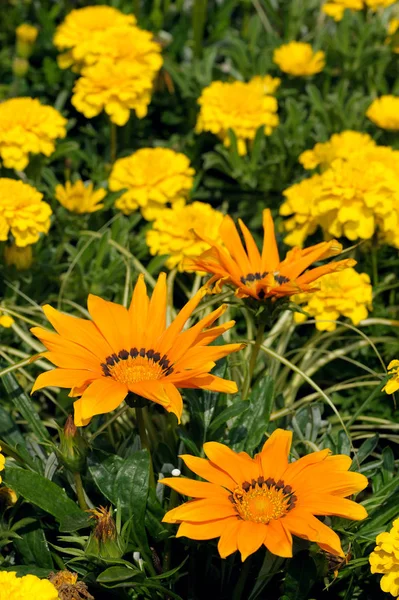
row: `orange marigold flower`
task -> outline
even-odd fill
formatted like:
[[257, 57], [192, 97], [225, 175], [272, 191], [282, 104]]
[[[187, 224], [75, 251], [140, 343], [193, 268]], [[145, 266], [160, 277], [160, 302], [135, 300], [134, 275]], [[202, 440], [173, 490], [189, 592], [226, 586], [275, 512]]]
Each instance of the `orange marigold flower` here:
[[224, 245], [197, 233], [198, 237], [210, 244], [210, 249], [201, 254], [198, 258], [186, 259], [184, 265], [190, 269], [212, 273], [211, 283], [216, 283], [215, 291], [219, 292], [222, 285], [227, 282], [236, 288], [236, 295], [241, 298], [251, 297], [257, 300], [263, 300], [271, 297], [280, 298], [304, 291], [309, 292], [318, 288], [311, 284], [325, 274], [351, 267], [357, 262], [352, 259], [347, 259], [326, 264], [304, 272], [308, 267], [317, 261], [337, 255], [341, 252], [343, 246], [335, 240], [328, 241], [303, 249], [296, 247], [289, 251], [284, 260], [280, 261], [274, 230], [274, 225], [270, 210], [266, 208], [263, 212], [264, 242], [261, 255], [250, 232], [240, 219], [239, 223], [246, 245], [245, 250], [234, 222], [229, 216], [224, 217], [220, 230], [220, 236]]
[[167, 512], [163, 521], [180, 524], [176, 537], [184, 536], [198, 540], [206, 540], [219, 537], [218, 550], [222, 559], [239, 550], [243, 561], [263, 545], [274, 554], [283, 557], [292, 557], [292, 534], [315, 543], [324, 550], [335, 555], [344, 556], [338, 535], [315, 516], [337, 516], [358, 521], [367, 517], [365, 507], [345, 498], [364, 489], [368, 482], [364, 475], [348, 471], [352, 461], [347, 455], [331, 456], [328, 449], [312, 453], [290, 464], [288, 460], [293, 433], [278, 428], [264, 444], [262, 451], [253, 458], [244, 452], [236, 453], [225, 445], [215, 442], [204, 443], [204, 451], [209, 460], [188, 455], [181, 457], [189, 469], [209, 482], [174, 477], [163, 479], [159, 482], [194, 499]]
[[74, 404], [76, 426], [87, 425], [93, 416], [113, 411], [121, 404], [129, 392], [133, 393], [159, 404], [180, 418], [182, 411], [182, 399], [178, 388], [198, 388], [234, 394], [237, 390], [236, 384], [210, 374], [210, 370], [215, 366], [215, 361], [242, 348], [243, 344], [231, 344], [207, 347], [210, 343], [234, 325], [234, 321], [215, 327], [211, 327], [228, 306], [224, 305], [209, 314], [192, 327], [182, 331], [186, 322], [207, 291], [203, 288], [185, 305], [172, 323], [166, 328], [167, 297], [166, 274], [161, 272], [150, 301], [143, 276], [139, 276], [129, 309], [91, 294], [88, 299], [88, 309], [93, 321], [66, 315], [47, 305], [43, 307], [44, 313], [58, 333], [53, 333], [39, 327], [34, 327], [31, 332], [38, 337], [49, 351], [45, 355], [57, 368], [39, 375], [31, 392], [49, 386], [71, 388], [70, 397], [80, 397]]

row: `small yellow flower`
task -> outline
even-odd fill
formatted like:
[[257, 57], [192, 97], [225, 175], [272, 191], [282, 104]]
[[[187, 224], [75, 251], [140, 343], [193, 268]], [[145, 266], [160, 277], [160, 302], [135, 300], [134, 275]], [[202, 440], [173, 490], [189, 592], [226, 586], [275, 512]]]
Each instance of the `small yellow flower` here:
[[26, 23], [24, 23], [17, 27], [16, 32], [17, 40], [27, 43], [34, 44], [37, 38], [38, 32], [38, 28]]
[[[372, 574], [383, 574], [380, 584], [382, 591], [396, 597], [399, 597], [399, 579], [398, 575], [399, 571], [399, 518], [393, 522], [393, 525], [389, 532], [384, 532], [378, 535], [376, 539], [376, 546], [370, 555], [369, 560]], [[399, 361], [392, 361], [397, 362], [399, 366]]]
[[42, 201], [43, 195], [30, 185], [16, 180], [5, 178], [0, 178], [0, 241], [7, 241], [10, 232], [15, 240], [16, 245], [20, 247], [24, 247], [37, 242], [41, 233], [47, 233], [50, 226], [50, 218], [52, 211], [49, 205]]
[[399, 360], [394, 359], [390, 362], [388, 366], [388, 372], [391, 377], [387, 383], [382, 390], [386, 392], [387, 394], [391, 394], [395, 392], [399, 389]]
[[214, 240], [219, 239], [219, 229], [223, 220], [223, 214], [213, 208], [208, 203], [196, 202], [185, 206], [183, 200], [174, 204], [172, 208], [160, 211], [150, 230], [146, 233], [146, 241], [152, 255], [170, 255], [165, 264], [170, 269], [177, 267], [180, 272], [185, 270], [183, 263], [185, 258], [196, 258], [211, 246], [195, 235], [194, 230], [200, 234], [205, 235]]
[[[372, 289], [369, 276], [365, 273], [358, 273], [354, 268], [349, 268], [343, 271], [329, 274], [320, 279], [319, 289], [311, 294], [301, 294], [293, 297], [293, 301], [298, 304], [307, 303], [301, 308], [316, 320], [316, 328], [321, 331], [335, 331], [336, 323], [327, 321], [337, 321], [341, 315], [350, 319], [355, 326], [368, 316], [368, 311], [372, 309]], [[295, 313], [295, 322], [300, 323], [306, 321], [307, 317], [301, 313]]]
[[32, 246], [31, 245], [20, 247], [14, 243], [6, 246], [4, 250], [4, 261], [7, 266], [15, 266], [18, 271], [26, 270], [29, 269], [32, 264], [33, 260]]
[[264, 88], [257, 80], [247, 83], [237, 81], [230, 83], [215, 81], [209, 86], [203, 89], [199, 100], [200, 110], [196, 126], [196, 133], [208, 131], [218, 136], [223, 142], [226, 147], [230, 147], [229, 129], [233, 130], [237, 139], [238, 153], [244, 156], [247, 152], [246, 142], [253, 140], [259, 127], [264, 127], [264, 135], [270, 135], [279, 122], [277, 111], [278, 107], [276, 98], [265, 93]]
[[384, 129], [397, 131], [399, 128], [399, 98], [392, 95], [384, 95], [374, 100], [366, 112], [366, 116], [378, 126]]
[[48, 157], [55, 151], [55, 139], [65, 137], [67, 120], [53, 107], [41, 105], [36, 98], [13, 98], [0, 103], [0, 156], [6, 168], [22, 170], [29, 164], [29, 154], [43, 154]]
[[91, 182], [86, 185], [81, 179], [72, 184], [69, 180], [63, 185], [57, 185], [55, 189], [55, 198], [59, 201], [62, 206], [71, 212], [79, 214], [91, 213], [102, 209], [104, 205], [100, 203], [106, 195], [106, 191], [101, 188], [95, 191], [94, 190], [94, 186]]
[[114, 165], [109, 180], [109, 189], [113, 191], [126, 190], [114, 205], [127, 216], [139, 208], [145, 219], [152, 220], [156, 218], [160, 209], [164, 209], [169, 204], [173, 204], [179, 201], [186, 200], [193, 185], [194, 171], [190, 166], [189, 160], [184, 154], [176, 152], [170, 149], [158, 147], [159, 148], [144, 148], [137, 151], [128, 157], [117, 160]]
[[319, 189], [320, 175], [316, 175], [291, 186], [284, 191], [285, 200], [280, 207], [280, 214], [289, 218], [284, 221], [283, 227], [287, 234], [283, 241], [288, 245], [303, 247], [306, 238], [314, 233], [319, 225], [318, 215], [314, 214], [315, 201], [317, 197], [317, 190]]
[[344, 15], [345, 9], [356, 11], [360, 11], [366, 8], [369, 8], [374, 11], [390, 6], [398, 0], [329, 0], [323, 5], [322, 9], [324, 13], [332, 17], [336, 21], [341, 21]]
[[280, 68], [284, 72], [294, 76], [309, 76], [321, 72], [325, 65], [325, 54], [322, 50], [314, 52], [311, 45], [306, 43], [293, 41], [274, 49], [273, 60]]
[[267, 95], [274, 95], [281, 84], [281, 78], [274, 78], [268, 74], [263, 76], [256, 76], [251, 79], [250, 83], [261, 86], [264, 94]]
[[347, 160], [352, 158], [354, 153], [368, 149], [374, 148], [376, 145], [374, 141], [368, 134], [349, 130], [337, 134], [333, 134], [327, 142], [321, 143], [317, 143], [313, 148], [302, 153], [299, 157], [299, 161], [305, 169], [313, 169], [319, 166], [323, 169], [329, 167], [335, 158], [341, 158]]
[[[0, 453], [0, 471], [3, 471], [5, 467], [5, 459], [4, 455]], [[2, 481], [2, 479], [0, 475], [0, 484]], [[0, 445], [0, 452], [1, 450], [2, 449]]]
[[397, 18], [393, 18], [389, 21], [388, 32], [389, 35], [385, 42], [392, 45], [392, 48], [395, 53], [399, 53], [399, 41], [397, 32], [399, 28], [399, 19]]
[[4, 314], [1, 313], [1, 309], [0, 312], [0, 327], [9, 328], [14, 324], [14, 320], [11, 316]]
[[18, 578], [15, 572], [0, 571], [0, 600], [28, 600], [32, 599], [49, 600], [59, 600], [58, 592], [54, 586], [50, 581], [40, 579], [34, 575], [26, 575]]

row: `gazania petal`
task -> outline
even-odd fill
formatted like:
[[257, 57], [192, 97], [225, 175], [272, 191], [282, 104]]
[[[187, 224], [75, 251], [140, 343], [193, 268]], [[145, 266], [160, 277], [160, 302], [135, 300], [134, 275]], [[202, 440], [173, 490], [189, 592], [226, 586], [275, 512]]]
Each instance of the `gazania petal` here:
[[264, 477], [272, 477], [277, 480], [279, 480], [288, 466], [288, 458], [292, 440], [292, 432], [280, 429], [277, 429], [272, 433], [270, 437], [265, 443], [260, 454], [260, 459]]
[[209, 540], [220, 536], [225, 531], [227, 526], [232, 520], [236, 521], [235, 517], [210, 521], [203, 523], [195, 523], [185, 522], [181, 523], [176, 533], [176, 537], [187, 537], [196, 540]]
[[344, 556], [339, 537], [335, 532], [324, 524], [318, 519], [312, 515], [306, 512], [295, 510], [285, 518], [285, 525], [293, 534], [310, 541], [315, 542], [321, 547], [332, 554], [340, 556]]
[[211, 483], [202, 482], [190, 479], [186, 479], [181, 477], [162, 478], [159, 482], [160, 484], [168, 486], [182, 494], [192, 498], [207, 498], [218, 497], [227, 498], [229, 493], [219, 486]]
[[267, 526], [261, 523], [256, 523], [249, 521], [241, 521], [238, 531], [237, 538], [237, 547], [241, 554], [242, 561], [245, 561], [247, 557], [258, 550], [264, 541], [267, 530]]
[[104, 337], [116, 353], [123, 349], [129, 349], [129, 322], [127, 309], [120, 305], [115, 303], [106, 301], [97, 296], [90, 294], [88, 298], [88, 309], [91, 316]]
[[203, 522], [215, 519], [221, 519], [227, 517], [236, 516], [236, 513], [231, 502], [228, 499], [216, 498], [193, 500], [171, 510], [166, 513], [162, 520], [163, 522], [174, 523], [182, 521], [199, 522]]
[[220, 230], [223, 241], [228, 250], [237, 263], [240, 269], [243, 273], [247, 273], [251, 272], [251, 265], [242, 243], [236, 227], [230, 216], [226, 216], [223, 221]]
[[260, 254], [253, 237], [246, 226], [240, 218], [238, 221], [239, 225], [244, 237], [248, 255], [251, 266], [254, 272], [262, 272], [263, 271]]
[[46, 372], [42, 373], [38, 376], [32, 389], [31, 394], [47, 386], [51, 387], [70, 388], [77, 386], [79, 387], [83, 385], [87, 382], [89, 382], [96, 378], [96, 375], [86, 370], [77, 370], [56, 368]]
[[283, 525], [282, 520], [272, 520], [267, 526], [266, 534], [263, 541], [268, 550], [277, 556], [288, 558], [292, 557], [292, 537], [290, 533]]
[[183, 387], [190, 387], [204, 389], [217, 392], [226, 393], [232, 394], [237, 393], [238, 389], [236, 383], [232, 381], [226, 380], [211, 374], [204, 374], [206, 375], [201, 375], [188, 379], [187, 384]]
[[231, 476], [208, 460], [190, 455], [181, 455], [180, 457], [185, 463], [188, 468], [196, 474], [205, 479], [211, 482], [225, 487], [226, 489], [231, 490], [236, 486], [236, 482], [230, 477]]
[[216, 442], [206, 442], [203, 447], [205, 454], [213, 463], [218, 465], [224, 470], [240, 485], [246, 481], [250, 481], [252, 478], [257, 479], [259, 475], [259, 469], [255, 461], [252, 461], [252, 468], [246, 460], [242, 458], [232, 450], [223, 444]]
[[109, 378], [101, 378], [94, 381], [85, 391], [80, 399], [82, 419], [89, 419], [96, 415], [111, 412], [119, 406], [126, 396], [128, 391], [126, 386]]
[[263, 221], [264, 235], [262, 255], [262, 265], [263, 271], [269, 272], [273, 272], [277, 270], [280, 262], [277, 244], [275, 236], [274, 223], [271, 214], [270, 209], [265, 209], [263, 212]]
[[146, 286], [143, 274], [140, 274], [134, 289], [130, 306], [128, 311], [130, 324], [131, 338], [132, 345], [140, 348], [144, 342], [148, 318], [149, 302]]
[[300, 506], [310, 512], [316, 515], [326, 515], [337, 516], [354, 520], [362, 520], [368, 516], [366, 509], [361, 505], [353, 501], [328, 494], [317, 494], [306, 497], [300, 502]]
[[241, 525], [241, 521], [236, 518], [232, 518], [234, 519], [229, 519], [221, 535], [220, 539], [218, 543], [218, 550], [221, 558], [225, 558], [233, 553], [237, 550], [238, 546], [238, 533]]

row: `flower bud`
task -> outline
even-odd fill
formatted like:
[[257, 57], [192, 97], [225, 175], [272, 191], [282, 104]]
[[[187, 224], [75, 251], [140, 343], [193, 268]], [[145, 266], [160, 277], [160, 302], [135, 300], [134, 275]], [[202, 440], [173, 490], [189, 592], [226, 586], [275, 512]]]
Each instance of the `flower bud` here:
[[96, 525], [89, 538], [85, 551], [86, 555], [106, 559], [110, 559], [121, 558], [125, 552], [126, 546], [124, 540], [120, 538], [111, 511], [103, 507], [89, 511], [92, 513], [92, 518], [97, 520]]
[[16, 50], [17, 56], [26, 59], [30, 57], [33, 51], [33, 49], [38, 33], [38, 29], [30, 24], [22, 23], [16, 30]]
[[22, 77], [26, 76], [27, 73], [29, 68], [29, 63], [27, 59], [16, 56], [13, 60], [12, 65], [12, 71], [14, 75], [18, 77]]
[[[15, 244], [8, 245], [4, 247], [4, 261], [7, 266], [15, 266], [18, 271], [29, 269], [32, 264], [33, 260], [32, 246], [19, 247]], [[25, 60], [23, 59], [17, 59], [20, 60]]]
[[10, 488], [3, 485], [3, 486], [0, 487], [0, 506], [2, 509], [14, 506], [17, 502], [18, 498], [15, 492]]
[[88, 451], [88, 443], [74, 423], [73, 418], [70, 414], [66, 421], [64, 428], [60, 433], [60, 443], [59, 448], [55, 451], [60, 462], [64, 467], [73, 472], [81, 472], [85, 464]]

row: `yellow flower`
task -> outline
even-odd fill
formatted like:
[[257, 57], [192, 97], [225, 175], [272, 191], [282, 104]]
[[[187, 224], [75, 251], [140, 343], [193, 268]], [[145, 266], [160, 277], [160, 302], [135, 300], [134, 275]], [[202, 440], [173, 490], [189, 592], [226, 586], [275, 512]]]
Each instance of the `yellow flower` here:
[[184, 536], [196, 540], [219, 538], [218, 550], [221, 557], [225, 558], [238, 550], [241, 554], [242, 561], [264, 545], [273, 554], [283, 557], [292, 557], [293, 535], [317, 543], [321, 549], [337, 556], [344, 556], [338, 535], [315, 516], [334, 515], [347, 519], [358, 520], [366, 518], [367, 513], [363, 506], [345, 498], [364, 489], [367, 485], [367, 478], [362, 474], [349, 471], [352, 462], [349, 456], [341, 455], [331, 456], [328, 449], [311, 453], [289, 464], [289, 456], [293, 432], [277, 429], [264, 444], [262, 451], [253, 458], [244, 452], [236, 453], [227, 446], [217, 442], [208, 442], [203, 445], [207, 459], [186, 455], [181, 456], [187, 467], [207, 482], [180, 477], [164, 478], [159, 482], [193, 499], [167, 512], [163, 522], [180, 524], [176, 537]]
[[384, 95], [374, 100], [366, 112], [366, 116], [378, 126], [384, 129], [397, 131], [399, 128], [399, 98], [392, 95]]
[[153, 84], [153, 73], [142, 64], [126, 61], [115, 63], [109, 58], [105, 58], [95, 64], [82, 69], [82, 75], [76, 82], [73, 89], [74, 93], [71, 100], [76, 109], [89, 119], [96, 116], [104, 110], [109, 115], [112, 122], [120, 126], [126, 124], [130, 116], [130, 111], [134, 110], [138, 119], [146, 116], [151, 97]]
[[35, 154], [43, 154], [48, 157], [55, 151], [55, 139], [65, 137], [67, 120], [53, 107], [41, 105], [37, 99], [27, 98], [14, 98], [0, 103], [0, 156], [6, 168], [22, 170], [28, 165], [30, 153]]
[[194, 171], [190, 166], [189, 159], [183, 154], [167, 148], [156, 147], [140, 149], [128, 157], [117, 160], [114, 165], [109, 180], [109, 189], [113, 191], [126, 190], [114, 205], [127, 216], [139, 208], [146, 220], [153, 220], [158, 216], [159, 210], [165, 208], [167, 204], [171, 204], [186, 199], [193, 185]]
[[171, 269], [176, 267], [181, 271], [185, 270], [183, 263], [184, 258], [196, 258], [211, 246], [202, 240], [193, 232], [195, 231], [214, 240], [219, 239], [219, 231], [223, 218], [223, 214], [213, 208], [208, 203], [196, 202], [185, 206], [183, 201], [175, 203], [171, 209], [164, 209], [160, 211], [150, 230], [146, 233], [146, 241], [152, 255], [169, 255], [165, 265]]
[[382, 390], [386, 392], [387, 394], [391, 394], [395, 392], [399, 389], [399, 360], [394, 359], [390, 362], [388, 366], [388, 371], [391, 378], [389, 380]]
[[[5, 459], [4, 455], [0, 453], [0, 471], [3, 471], [5, 467]], [[2, 481], [2, 479], [0, 475], [0, 484]], [[1, 450], [2, 449], [0, 445], [0, 452]]]
[[47, 580], [42, 580], [34, 575], [26, 575], [22, 577], [17, 577], [15, 572], [0, 571], [0, 600], [28, 600], [32, 599], [49, 600], [59, 600], [58, 592], [52, 583]]
[[94, 192], [94, 186], [91, 182], [86, 185], [81, 179], [72, 184], [68, 180], [64, 186], [58, 184], [55, 189], [55, 197], [60, 203], [64, 207], [71, 212], [79, 214], [90, 213], [97, 211], [103, 208], [104, 204], [100, 204], [106, 195], [106, 191], [101, 188]]
[[399, 518], [393, 522], [393, 525], [389, 532], [383, 532], [376, 537], [376, 546], [370, 555], [369, 560], [372, 574], [383, 574], [380, 584], [382, 591], [396, 597], [399, 597]]
[[312, 212], [315, 205], [316, 190], [318, 189], [318, 183], [320, 179], [320, 175], [316, 175], [291, 186], [284, 191], [285, 200], [280, 207], [280, 215], [290, 217], [285, 220], [283, 226], [288, 235], [283, 239], [287, 245], [302, 247], [307, 237], [315, 232], [319, 224], [318, 218]]
[[58, 333], [53, 333], [37, 326], [31, 330], [49, 350], [44, 356], [58, 368], [39, 374], [31, 393], [48, 386], [54, 386], [71, 389], [70, 396], [80, 398], [74, 402], [74, 419], [77, 426], [87, 425], [93, 416], [110, 412], [117, 408], [131, 392], [158, 404], [180, 420], [184, 404], [178, 388], [197, 388], [234, 394], [237, 390], [235, 382], [222, 379], [209, 373], [217, 360], [241, 349], [243, 344], [229, 344], [222, 346], [208, 345], [234, 325], [234, 320], [215, 327], [211, 327], [228, 306], [223, 305], [203, 318], [195, 325], [183, 331], [185, 324], [206, 293], [204, 288], [200, 289], [182, 309], [170, 325], [166, 327], [167, 297], [166, 274], [161, 272], [150, 301], [142, 274], [135, 287], [129, 309], [91, 294], [88, 299], [88, 308], [92, 321], [63, 314], [48, 305], [43, 307], [45, 314]]
[[[341, 316], [349, 318], [355, 326], [368, 316], [368, 311], [372, 309], [372, 289], [369, 276], [365, 273], [359, 273], [351, 267], [342, 271], [325, 275], [320, 281], [318, 290], [311, 294], [302, 294], [293, 297], [293, 301], [298, 304], [307, 303], [301, 308], [316, 320], [316, 328], [321, 331], [335, 331], [336, 323], [325, 321], [336, 321]], [[295, 313], [295, 321], [299, 323], [306, 321], [307, 317], [301, 313]]]
[[73, 10], [69, 13], [63, 23], [57, 27], [53, 41], [56, 47], [61, 51], [65, 50], [69, 51], [59, 57], [59, 64], [61, 68], [66, 68], [72, 65], [79, 65], [82, 54], [80, 51], [81, 46], [87, 47], [91, 42], [96, 42], [96, 40], [102, 33], [111, 29], [118, 29], [135, 25], [136, 21], [135, 16], [124, 14], [115, 8], [109, 6], [102, 5], [98, 6], [90, 6], [79, 9]]
[[0, 241], [6, 241], [10, 232], [14, 236], [16, 245], [20, 247], [24, 247], [37, 242], [41, 233], [47, 233], [50, 226], [50, 217], [52, 213], [50, 206], [46, 203], [42, 201], [43, 195], [30, 185], [16, 180], [5, 178], [0, 178]]
[[241, 156], [247, 153], [246, 142], [253, 140], [259, 127], [264, 127], [264, 135], [270, 135], [279, 122], [277, 111], [278, 107], [276, 99], [272, 96], [265, 94], [264, 87], [258, 81], [246, 83], [238, 81], [231, 83], [215, 81], [209, 86], [203, 89], [201, 96], [198, 100], [200, 110], [196, 126], [196, 133], [208, 131], [218, 136], [223, 142], [226, 147], [230, 147], [230, 139], [228, 135], [229, 127], [233, 130], [237, 139], [238, 152]]
[[6, 314], [2, 314], [0, 309], [0, 327], [9, 328], [14, 324], [14, 319], [10, 316]]
[[4, 252], [4, 261], [7, 266], [15, 266], [18, 271], [29, 269], [32, 264], [33, 260], [32, 246], [31, 245], [20, 247], [13, 243], [14, 244], [6, 245]]
[[312, 150], [308, 150], [302, 153], [299, 157], [299, 161], [305, 169], [313, 169], [319, 166], [323, 169], [329, 167], [335, 158], [341, 158], [347, 160], [352, 158], [354, 153], [368, 149], [374, 148], [376, 144], [372, 138], [368, 134], [355, 131], [348, 130], [338, 134], [333, 134], [327, 142], [321, 143], [317, 143]]
[[396, 0], [365, 0], [365, 5], [371, 9], [371, 10], [375, 11], [379, 9], [386, 8], [398, 1]]
[[342, 20], [345, 9], [356, 11], [360, 11], [365, 8], [369, 8], [373, 11], [390, 6], [398, 0], [329, 0], [323, 5], [322, 9], [324, 13], [332, 17], [336, 21]]
[[16, 33], [17, 39], [25, 43], [34, 44], [37, 38], [38, 32], [38, 28], [27, 23], [23, 23], [16, 28]]
[[280, 68], [284, 72], [294, 76], [309, 76], [321, 72], [325, 65], [325, 54], [322, 50], [314, 52], [310, 44], [292, 41], [274, 50], [273, 56], [273, 60]]
[[388, 44], [392, 44], [392, 48], [395, 53], [399, 53], [399, 43], [398, 36], [397, 32], [399, 28], [399, 19], [397, 18], [393, 18], [389, 21], [388, 32], [389, 36], [386, 40], [387, 45]]
[[274, 78], [268, 74], [263, 76], [256, 76], [251, 79], [250, 83], [261, 86], [264, 94], [267, 95], [274, 95], [281, 84], [281, 78]]

